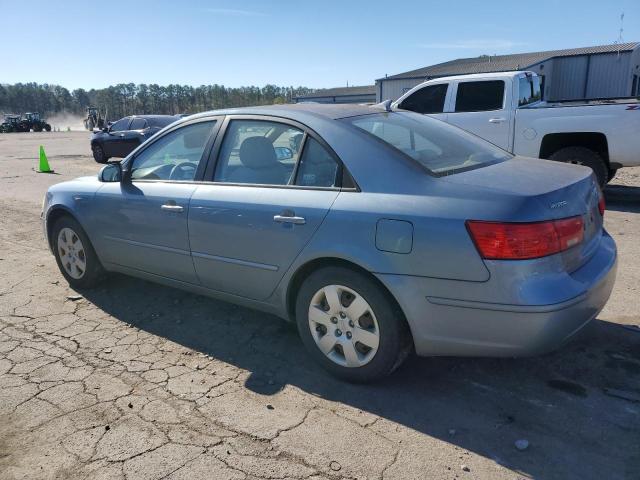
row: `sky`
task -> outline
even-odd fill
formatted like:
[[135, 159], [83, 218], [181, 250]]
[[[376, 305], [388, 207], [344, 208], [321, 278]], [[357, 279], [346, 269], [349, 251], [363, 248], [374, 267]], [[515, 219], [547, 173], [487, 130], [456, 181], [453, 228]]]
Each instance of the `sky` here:
[[432, 1], [326, 0], [322, 1], [194, 0], [76, 1], [0, 0], [0, 23], [3, 39], [0, 55], [0, 83], [32, 82], [58, 84], [68, 88], [99, 88], [120, 83], [143, 83], [200, 85], [217, 83], [232, 87], [269, 84], [317, 88], [373, 84], [375, 79], [457, 58], [588, 46], [613, 43], [619, 38], [620, 16], [624, 11], [623, 41], [640, 41], [640, 0], [562, 0], [510, 1], [468, 0]]

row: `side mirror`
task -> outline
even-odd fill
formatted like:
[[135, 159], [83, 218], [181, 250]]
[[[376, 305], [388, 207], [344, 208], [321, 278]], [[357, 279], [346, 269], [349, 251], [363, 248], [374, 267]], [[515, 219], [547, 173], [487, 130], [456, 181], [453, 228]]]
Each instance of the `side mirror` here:
[[121, 182], [122, 178], [122, 168], [120, 163], [111, 163], [104, 166], [100, 171], [98, 177], [101, 182]]
[[278, 160], [287, 160], [293, 158], [293, 152], [290, 148], [286, 147], [275, 147], [274, 149]]

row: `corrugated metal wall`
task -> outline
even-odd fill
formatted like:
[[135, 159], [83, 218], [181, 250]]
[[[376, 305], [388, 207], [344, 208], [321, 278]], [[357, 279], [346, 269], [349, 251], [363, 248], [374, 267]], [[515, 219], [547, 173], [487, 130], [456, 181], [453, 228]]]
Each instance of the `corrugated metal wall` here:
[[589, 61], [588, 56], [577, 56], [573, 57], [563, 57], [553, 59], [553, 74], [546, 78], [549, 88], [547, 100], [551, 101], [560, 100], [571, 100], [584, 98], [585, 82]]
[[630, 96], [630, 85], [629, 87], [630, 71], [630, 62], [631, 52], [624, 52], [619, 54], [610, 54], [592, 55], [590, 62], [587, 89], [586, 94], [587, 98], [618, 97]]
[[424, 81], [424, 79], [396, 79], [388, 80], [382, 79], [382, 92], [380, 96], [380, 89], [378, 81], [376, 84], [379, 97], [377, 99], [378, 102], [389, 99], [393, 100], [397, 99], [410, 89]]
[[[587, 98], [608, 98], [629, 96], [631, 92], [632, 79], [634, 74], [638, 75], [640, 80], [640, 47], [631, 52], [583, 55], [551, 58], [533, 66], [530, 69], [545, 77], [545, 89], [544, 96], [547, 101], [562, 100], [575, 100]], [[409, 89], [421, 83], [424, 79], [382, 79], [376, 82], [377, 102], [388, 99], [395, 100]]]

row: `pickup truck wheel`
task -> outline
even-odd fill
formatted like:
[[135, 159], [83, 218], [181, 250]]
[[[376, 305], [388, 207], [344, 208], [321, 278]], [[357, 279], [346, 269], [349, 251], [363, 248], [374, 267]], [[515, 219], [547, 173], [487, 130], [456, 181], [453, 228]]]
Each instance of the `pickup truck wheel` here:
[[367, 275], [347, 268], [335, 266], [323, 268], [312, 273], [302, 284], [296, 298], [296, 320], [301, 338], [312, 357], [324, 368], [335, 376], [351, 382], [362, 383], [379, 379], [393, 372], [410, 353], [412, 345], [410, 333], [404, 317], [386, 291]]
[[107, 162], [108, 161], [108, 157], [106, 157], [103, 149], [100, 145], [96, 145], [92, 148], [94, 160], [98, 163], [103, 164]]
[[597, 152], [594, 151], [585, 147], [575, 146], [573, 147], [566, 147], [559, 150], [552, 154], [549, 158], [551, 160], [581, 165], [590, 167], [594, 172], [600, 187], [604, 187], [608, 180], [609, 175], [607, 165]]

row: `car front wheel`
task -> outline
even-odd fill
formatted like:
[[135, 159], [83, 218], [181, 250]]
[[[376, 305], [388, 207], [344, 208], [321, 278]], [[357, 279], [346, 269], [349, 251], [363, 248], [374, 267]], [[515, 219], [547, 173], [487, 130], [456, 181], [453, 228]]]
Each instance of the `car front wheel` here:
[[393, 372], [402, 362], [411, 350], [410, 334], [402, 314], [384, 289], [366, 274], [342, 267], [327, 267], [312, 273], [303, 283], [298, 293], [296, 304], [296, 319], [300, 335], [304, 344], [316, 361], [333, 375], [351, 382], [367, 382], [379, 379]]
[[52, 239], [56, 261], [61, 272], [69, 284], [74, 288], [82, 289], [95, 287], [103, 277], [104, 270], [88, 238], [79, 223], [70, 217], [66, 216], [56, 221], [52, 230]]

